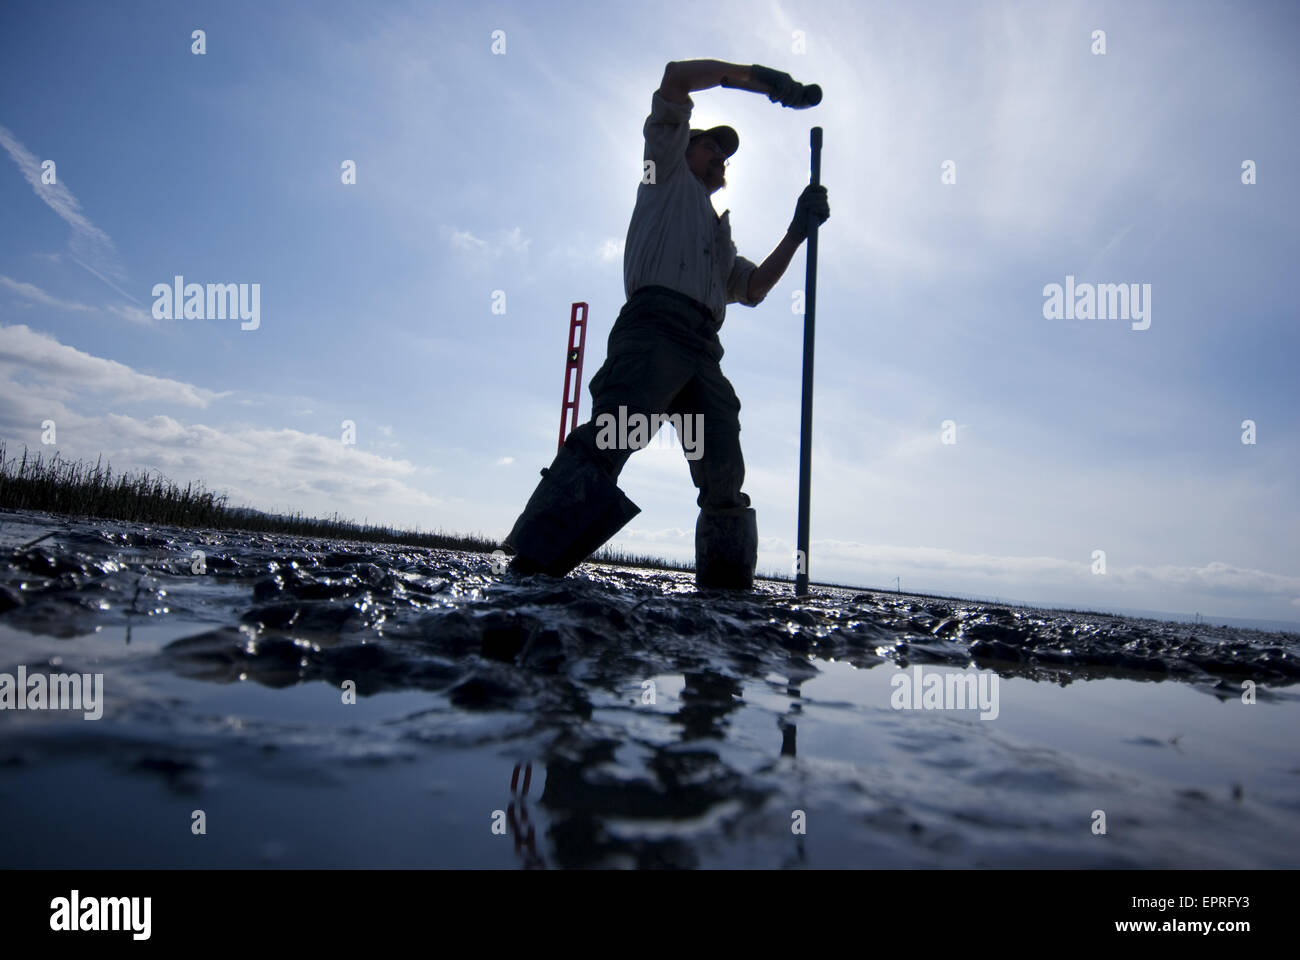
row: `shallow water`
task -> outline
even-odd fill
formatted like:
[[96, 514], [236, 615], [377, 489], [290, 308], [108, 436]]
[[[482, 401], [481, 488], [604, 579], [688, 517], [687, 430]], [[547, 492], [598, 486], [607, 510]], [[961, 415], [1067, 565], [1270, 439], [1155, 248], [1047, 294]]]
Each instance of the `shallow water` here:
[[[58, 518], [0, 510], [0, 673], [103, 673], [103, 718], [60, 710], [0, 710], [0, 866], [787, 867], [1295, 867], [1300, 865], [1300, 761], [1294, 741], [1300, 712], [1300, 644], [1290, 635], [830, 589], [796, 602], [788, 585], [765, 583], [750, 597], [695, 592], [691, 575], [586, 565], [564, 581], [493, 573], [491, 558], [477, 554]], [[971, 675], [997, 697], [982, 710], [897, 708], [896, 685], [920, 671]], [[205, 551], [205, 573], [192, 573], [192, 550]], [[1243, 703], [1242, 681], [1254, 681], [1257, 703]], [[206, 834], [191, 831], [195, 810], [206, 815]]]

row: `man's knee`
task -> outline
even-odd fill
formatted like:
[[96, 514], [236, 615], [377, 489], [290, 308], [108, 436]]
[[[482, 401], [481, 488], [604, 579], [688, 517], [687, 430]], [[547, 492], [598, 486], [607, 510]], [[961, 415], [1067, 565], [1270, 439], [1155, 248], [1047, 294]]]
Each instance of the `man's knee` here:
[[745, 475], [744, 461], [740, 446], [738, 429], [708, 429], [706, 424], [699, 456], [690, 462], [692, 478], [699, 491], [696, 504], [702, 508], [725, 510], [750, 506], [750, 498], [742, 492]]
[[697, 505], [702, 509], [712, 511], [724, 511], [751, 507], [751, 501], [748, 495], [740, 491], [740, 484], [721, 486], [710, 486], [702, 488], [697, 498]]
[[571, 431], [564, 445], [577, 455], [596, 465], [612, 480], [616, 480], [632, 451], [610, 446], [600, 441], [600, 431], [594, 418]]

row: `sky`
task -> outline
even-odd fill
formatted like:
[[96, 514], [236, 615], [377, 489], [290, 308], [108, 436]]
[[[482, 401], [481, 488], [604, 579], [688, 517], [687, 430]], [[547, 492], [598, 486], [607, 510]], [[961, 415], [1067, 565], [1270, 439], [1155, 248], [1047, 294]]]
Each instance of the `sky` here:
[[[641, 173], [642, 127], [666, 62], [700, 58], [768, 65], [825, 90], [820, 107], [792, 111], [746, 90], [696, 91], [692, 126], [734, 125], [742, 141], [714, 207], [729, 211], [738, 252], [759, 263], [782, 237], [809, 172], [809, 128], [820, 125], [831, 218], [819, 231], [810, 569], [812, 580], [1103, 609], [1131, 608], [1300, 622], [1300, 404], [1296, 292], [1300, 6], [1293, 3], [775, 3], [39, 3], [11, 1], [0, 6], [0, 429], [5, 443], [203, 482], [236, 505], [504, 537], [556, 450], [570, 304], [590, 304], [581, 416], [624, 294], [622, 248]], [[727, 309], [722, 367], [740, 396], [746, 486], [758, 514], [761, 570], [791, 571], [796, 532], [805, 249], [762, 304]], [[642, 510], [612, 545], [679, 559], [692, 559], [696, 496], [682, 451], [666, 444], [633, 455], [619, 484]], [[163, 317], [155, 287], [180, 275], [186, 283], [258, 285], [257, 318]], [[1062, 316], [1048, 308], [1050, 284], [1137, 284], [1147, 318]]]

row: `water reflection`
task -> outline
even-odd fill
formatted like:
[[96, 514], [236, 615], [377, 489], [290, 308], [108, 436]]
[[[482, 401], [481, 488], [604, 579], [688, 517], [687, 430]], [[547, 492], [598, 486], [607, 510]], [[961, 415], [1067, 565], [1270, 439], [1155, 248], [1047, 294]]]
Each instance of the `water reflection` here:
[[[591, 567], [563, 581], [493, 575], [489, 558], [470, 554], [218, 534], [131, 531], [82, 522], [0, 555], [0, 612], [11, 658], [79, 657], [105, 669], [113, 717], [94, 729], [60, 728], [59, 750], [86, 755], [132, 777], [158, 777], [160, 767], [136, 764], [141, 737], [169, 764], [200, 748], [213, 758], [213, 784], [232, 782], [260, 814], [285, 814], [286, 849], [308, 849], [308, 828], [293, 836], [295, 804], [349, 826], [338, 798], [321, 794], [342, 756], [366, 763], [353, 779], [418, 814], [418, 770], [450, 771], [445, 801], [467, 820], [502, 809], [511, 841], [492, 851], [521, 867], [854, 866], [868, 861], [912, 866], [1062, 862], [1078, 865], [1256, 865], [1284, 860], [1300, 829], [1280, 745], [1297, 713], [1286, 687], [1300, 678], [1300, 651], [1289, 637], [874, 593], [828, 591], [796, 603], [784, 585], [765, 584], [752, 596], [697, 594], [688, 575]], [[913, 664], [996, 672], [1008, 701], [996, 723], [888, 710], [888, 674]], [[1103, 846], [1074, 831], [1075, 808], [1092, 810], [1105, 798], [1127, 811], [1126, 843]], [[31, 717], [0, 730], [0, 760], [39, 779], [56, 766], [32, 751]], [[456, 855], [473, 864], [482, 838], [450, 835], [439, 822], [426, 838], [428, 866]], [[1196, 803], [1165, 784], [1198, 763], [1222, 776]], [[627, 699], [649, 677], [672, 678], [674, 694], [651, 707]], [[87, 765], [73, 772], [102, 793], [122, 783]], [[1237, 709], [1243, 679], [1260, 684], [1260, 706], [1252, 714]], [[187, 559], [201, 543], [208, 573], [194, 575]], [[1255, 774], [1232, 766], [1243, 755], [1255, 762]], [[338, 693], [350, 683], [357, 696], [345, 707]]]

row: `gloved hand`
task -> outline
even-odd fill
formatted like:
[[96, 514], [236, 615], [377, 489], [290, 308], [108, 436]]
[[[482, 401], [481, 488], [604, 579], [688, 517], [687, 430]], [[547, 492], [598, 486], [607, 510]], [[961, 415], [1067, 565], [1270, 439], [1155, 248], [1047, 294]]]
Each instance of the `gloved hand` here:
[[803, 191], [797, 201], [795, 213], [789, 229], [795, 232], [801, 240], [806, 239], [814, 217], [818, 227], [827, 220], [830, 214], [827, 189], [824, 185], [814, 185], [810, 184]]
[[778, 102], [785, 106], [800, 109], [816, 105], [821, 99], [820, 88], [815, 85], [806, 86], [795, 81], [790, 74], [782, 72], [754, 63], [750, 68], [750, 79], [766, 88], [770, 102]]

